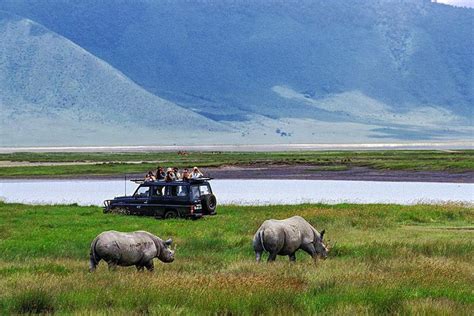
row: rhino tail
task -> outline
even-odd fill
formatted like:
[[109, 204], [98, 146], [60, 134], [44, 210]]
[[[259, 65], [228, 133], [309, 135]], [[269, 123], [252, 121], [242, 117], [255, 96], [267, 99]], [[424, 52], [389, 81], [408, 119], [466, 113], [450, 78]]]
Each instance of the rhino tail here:
[[261, 244], [262, 247], [264, 251], [268, 252], [265, 247], [264, 244], [264, 232], [262, 229], [259, 233], [259, 237]]
[[92, 272], [94, 272], [98, 263], [100, 261], [100, 257], [99, 259], [96, 252], [96, 246], [98, 239], [99, 238], [95, 238], [91, 244], [90, 255], [89, 271]]

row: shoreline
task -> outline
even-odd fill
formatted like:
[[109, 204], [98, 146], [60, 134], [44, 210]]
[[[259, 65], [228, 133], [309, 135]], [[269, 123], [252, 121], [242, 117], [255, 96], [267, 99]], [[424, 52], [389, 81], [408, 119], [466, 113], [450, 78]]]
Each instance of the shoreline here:
[[[342, 170], [334, 171], [311, 165], [250, 165], [248, 166], [226, 166], [215, 168], [202, 168], [205, 175], [213, 178], [222, 180], [243, 179], [265, 179], [269, 180], [273, 179], [302, 180], [333, 180], [356, 181], [410, 182], [430, 182], [453, 183], [474, 183], [474, 171], [463, 172], [431, 171], [391, 170], [372, 169], [367, 167], [353, 167], [346, 170]], [[5, 180], [105, 180], [123, 180], [126, 175], [127, 180], [132, 179], [141, 179], [143, 174], [132, 173], [134, 174], [92, 175], [52, 176], [4, 177], [0, 177], [0, 181]]]

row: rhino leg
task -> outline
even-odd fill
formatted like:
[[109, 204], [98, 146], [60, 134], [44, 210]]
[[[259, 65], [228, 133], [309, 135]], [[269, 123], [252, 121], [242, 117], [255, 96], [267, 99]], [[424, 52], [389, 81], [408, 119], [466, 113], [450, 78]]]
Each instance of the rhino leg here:
[[91, 254], [89, 265], [89, 272], [93, 272], [95, 271], [98, 264], [98, 261], [97, 263], [95, 259]]
[[262, 254], [263, 254], [264, 250], [262, 237], [263, 233], [263, 231], [258, 231], [254, 237], [253, 244], [253, 246], [257, 262], [260, 262]]
[[291, 254], [290, 253], [289, 258], [290, 262], [295, 262], [296, 260], [296, 256], [295, 252]]
[[155, 271], [154, 270], [154, 264], [152, 260], [151, 261], [145, 264], [146, 269], [151, 272]]
[[316, 256], [316, 250], [313, 244], [312, 243], [308, 243], [308, 244], [301, 245], [301, 247], [300, 248], [307, 253], [312, 257], [315, 258]]
[[115, 271], [117, 267], [117, 263], [114, 261], [110, 261], [106, 262], [108, 263], [108, 270], [111, 271]]
[[268, 258], [267, 262], [272, 262], [276, 260], [277, 254], [275, 251], [274, 253], [270, 253], [269, 257]]
[[138, 271], [140, 272], [144, 270], [144, 266], [140, 265], [136, 265], [137, 272]]

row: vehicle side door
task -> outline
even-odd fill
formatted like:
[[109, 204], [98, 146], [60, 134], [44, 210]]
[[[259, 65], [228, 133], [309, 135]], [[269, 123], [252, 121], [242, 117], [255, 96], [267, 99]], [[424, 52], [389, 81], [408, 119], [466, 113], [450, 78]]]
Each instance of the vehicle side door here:
[[165, 212], [165, 204], [167, 203], [165, 197], [165, 186], [163, 185], [156, 185], [152, 187], [150, 195], [150, 199], [147, 206], [147, 212], [149, 216], [163, 217]]
[[138, 187], [133, 196], [133, 198], [132, 202], [129, 207], [130, 212], [133, 214], [146, 215], [146, 208], [143, 207], [148, 205], [147, 204], [149, 200], [151, 188], [150, 186], [145, 186], [141, 185], [143, 186]]
[[165, 187], [165, 197], [167, 208], [176, 210], [180, 216], [186, 215], [190, 212], [189, 189], [189, 185], [182, 183], [184, 184], [177, 184], [169, 185]]

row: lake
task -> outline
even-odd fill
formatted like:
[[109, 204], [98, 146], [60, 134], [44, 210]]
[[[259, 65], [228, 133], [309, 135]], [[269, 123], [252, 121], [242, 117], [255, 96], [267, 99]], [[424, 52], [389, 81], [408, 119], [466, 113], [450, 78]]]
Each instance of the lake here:
[[[474, 203], [474, 184], [444, 183], [352, 181], [315, 180], [213, 180], [211, 184], [219, 204], [256, 205], [279, 204], [322, 203], [332, 204], [341, 203], [388, 203], [403, 204], [461, 202], [468, 203]], [[137, 186], [134, 182], [119, 180], [0, 180], [0, 199], [10, 203], [14, 202], [32, 204], [67, 204], [76, 203], [80, 205], [102, 205], [102, 201], [117, 196], [132, 193]]]

